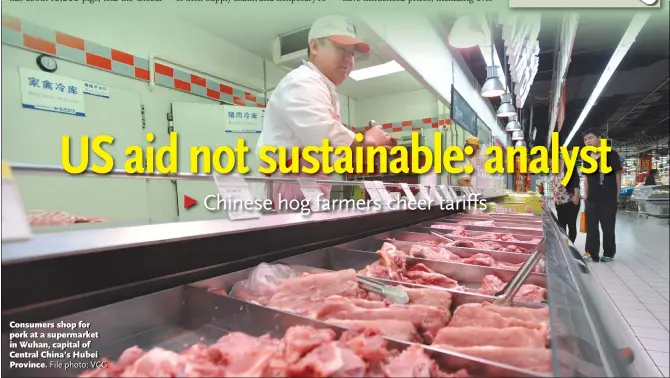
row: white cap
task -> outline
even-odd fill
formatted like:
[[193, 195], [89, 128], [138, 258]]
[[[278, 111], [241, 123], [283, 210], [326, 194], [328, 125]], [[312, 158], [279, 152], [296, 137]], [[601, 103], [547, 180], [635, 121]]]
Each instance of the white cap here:
[[357, 51], [366, 54], [370, 52], [370, 45], [356, 37], [356, 28], [350, 20], [342, 16], [326, 16], [317, 19], [312, 25], [309, 32], [308, 42], [314, 39], [318, 39], [327, 37], [333, 42], [340, 45], [355, 46]]

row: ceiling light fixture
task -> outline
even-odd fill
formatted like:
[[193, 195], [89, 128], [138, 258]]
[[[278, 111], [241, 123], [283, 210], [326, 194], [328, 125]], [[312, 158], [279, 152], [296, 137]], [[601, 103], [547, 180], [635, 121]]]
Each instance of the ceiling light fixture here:
[[448, 39], [449, 44], [453, 47], [460, 49], [467, 48], [471, 48], [484, 43], [486, 38], [479, 22], [477, 22], [476, 16], [467, 14], [459, 17], [452, 27]]
[[524, 141], [522, 140], [520, 140], [515, 143], [515, 147], [525, 147], [526, 145]]
[[515, 114], [509, 116], [508, 122], [505, 129], [506, 132], [512, 132], [519, 131], [521, 130], [521, 126], [517, 119], [519, 117]]
[[[505, 91], [505, 87], [499, 77], [498, 70], [498, 66], [491, 65], [486, 67], [487, 73], [487, 78], [483, 86], [481, 91], [481, 95], [488, 98], [501, 96]], [[490, 47], [491, 61], [494, 61], [494, 48], [493, 31], [493, 27], [491, 24], [491, 43]]]
[[511, 93], [507, 92], [500, 97], [502, 102], [500, 106], [497, 111], [497, 116], [502, 118], [503, 117], [508, 117], [516, 114], [516, 110], [512, 102], [512, 97]]
[[[495, 46], [493, 46], [493, 58], [488, 50], [492, 46], [479, 45], [480, 49], [482, 56], [483, 56], [487, 66], [491, 66], [500, 67], [501, 65]], [[500, 79], [503, 83], [507, 83], [506, 72], [498, 72]]]
[[522, 131], [521, 130], [517, 130], [513, 132], [512, 136], [512, 140], [518, 141], [522, 141], [524, 140], [524, 136]]
[[[508, 117], [516, 114], [516, 110], [512, 102], [512, 95], [510, 92], [509, 87], [506, 86], [507, 88], [505, 92], [501, 97], [501, 104], [497, 111], [497, 117]], [[504, 61], [504, 74], [507, 70], [507, 57], [505, 54]]]
[[595, 103], [631, 46], [635, 41], [635, 39], [651, 15], [648, 13], [636, 13], [628, 27], [625, 33], [602, 74], [580, 115], [562, 146], [568, 146], [574, 136], [580, 128]]
[[352, 79], [356, 81], [360, 81], [368, 79], [387, 75], [404, 71], [406, 70], [399, 64], [395, 60], [382, 64], [365, 68], [359, 69], [351, 72], [349, 76]]
[[487, 72], [487, 78], [482, 88], [481, 92], [481, 96], [489, 98], [501, 96], [505, 92], [503, 84], [498, 75], [498, 71], [496, 66], [490, 66], [486, 68]]

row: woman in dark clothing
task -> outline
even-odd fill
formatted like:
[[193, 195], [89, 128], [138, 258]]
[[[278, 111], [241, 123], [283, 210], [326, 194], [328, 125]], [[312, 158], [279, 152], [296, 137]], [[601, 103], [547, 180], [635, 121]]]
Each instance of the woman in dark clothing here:
[[552, 178], [552, 182], [554, 198], [554, 202], [560, 227], [567, 231], [569, 239], [574, 243], [577, 233], [577, 220], [580, 208], [579, 185], [579, 177], [576, 168], [573, 172], [567, 185], [565, 187], [561, 182], [565, 175], [565, 169], [564, 162], [561, 158], [560, 163], [560, 169], [558, 174], [554, 174]]
[[644, 185], [647, 186], [651, 186], [656, 185], [656, 181], [657, 169], [651, 169], [647, 177], [645, 179]]

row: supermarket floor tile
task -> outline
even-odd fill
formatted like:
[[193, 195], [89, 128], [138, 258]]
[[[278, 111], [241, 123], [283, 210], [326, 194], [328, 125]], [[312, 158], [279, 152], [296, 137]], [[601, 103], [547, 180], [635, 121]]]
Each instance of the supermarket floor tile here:
[[670, 365], [669, 360], [670, 362], [670, 357], [669, 353], [665, 352], [663, 352], [649, 351], [649, 354], [658, 367], [667, 367]]
[[[670, 286], [670, 247], [668, 239], [669, 228], [666, 220], [651, 218], [638, 218], [636, 213], [619, 212], [617, 216], [616, 234], [617, 244], [617, 253], [614, 261], [607, 263], [591, 263], [592, 270], [598, 278], [603, 288], [633, 331], [662, 376], [670, 377], [668, 370], [669, 362], [669, 352]], [[586, 234], [579, 233], [574, 245], [583, 253]]]

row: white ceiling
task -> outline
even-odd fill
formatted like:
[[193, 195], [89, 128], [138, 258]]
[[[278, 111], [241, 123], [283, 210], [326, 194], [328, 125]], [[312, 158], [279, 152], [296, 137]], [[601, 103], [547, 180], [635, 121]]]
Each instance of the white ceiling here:
[[[203, 30], [220, 37], [256, 55], [272, 61], [271, 46], [277, 36], [308, 27], [318, 17], [323, 15], [323, 10], [318, 10], [319, 6], [302, 6], [299, 12], [286, 12], [285, 6], [281, 11], [274, 7], [253, 7], [254, 11], [241, 9], [232, 11], [226, 6], [212, 8], [211, 12], [204, 13], [201, 8], [191, 11], [186, 8], [180, 10], [179, 17], [189, 23]], [[338, 88], [338, 92], [352, 98], [357, 99], [367, 98], [422, 89], [424, 87], [409, 73], [405, 71], [389, 75], [360, 81], [348, 79]], [[371, 56], [357, 62], [355, 69], [367, 67], [387, 62], [391, 59], [380, 54], [381, 49], [376, 49], [375, 45], [382, 42], [361, 22], [354, 20], [357, 27], [358, 36], [371, 44], [372, 49]]]

